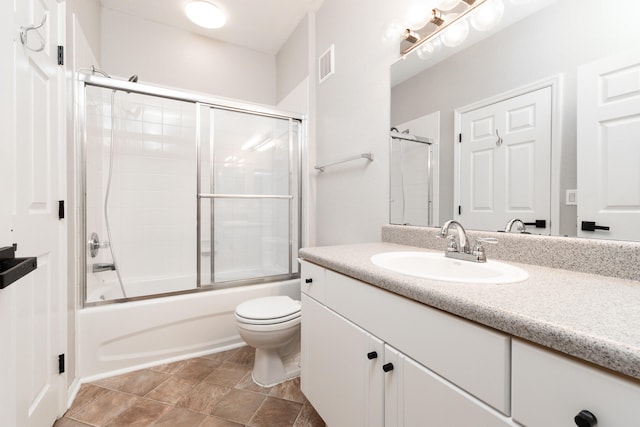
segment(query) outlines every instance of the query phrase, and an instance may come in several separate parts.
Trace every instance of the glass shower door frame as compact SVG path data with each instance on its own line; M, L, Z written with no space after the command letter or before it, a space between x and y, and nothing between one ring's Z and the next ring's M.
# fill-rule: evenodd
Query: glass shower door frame
M197 108L197 190L197 271L196 284L197 288L210 287L218 288L262 283L299 278L299 269L294 270L293 256L294 252L293 241L294 233L297 233L297 241L296 254L301 246L302 224L301 218L302 206L301 151L301 131L297 132L297 142L294 136L294 125L301 127L302 121L301 119L274 113L258 112L216 105L202 104L198 103ZM231 111L289 121L288 157L289 193L285 195L271 194L248 194L202 193L202 125L202 107L208 107L212 117L210 121L212 129L214 126L213 113L217 110ZM288 256L288 274L274 275L220 282L215 282L215 229L214 225L215 217L215 211L214 207L216 199L288 200L289 209ZM208 284L202 284L202 265L201 261L202 243L202 208L201 201L207 199L211 200L210 215L210 280ZM215 169L214 142L210 141L209 152L210 188L215 189ZM293 176L296 172L298 197L297 210L294 202L294 183ZM297 230L293 230L293 216L297 217ZM294 162L294 143L296 146L297 162Z

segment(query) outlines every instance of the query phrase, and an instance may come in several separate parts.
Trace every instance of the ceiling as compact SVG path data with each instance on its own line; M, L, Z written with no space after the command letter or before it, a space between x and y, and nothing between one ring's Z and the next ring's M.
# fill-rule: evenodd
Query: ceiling
M276 54L308 11L317 10L321 4L323 0L209 0L225 12L227 16L227 23L223 28L210 30L199 27L191 22L184 13L184 6L190 0L100 0L101 5L106 8L142 18L150 21L194 32L203 36L270 54Z

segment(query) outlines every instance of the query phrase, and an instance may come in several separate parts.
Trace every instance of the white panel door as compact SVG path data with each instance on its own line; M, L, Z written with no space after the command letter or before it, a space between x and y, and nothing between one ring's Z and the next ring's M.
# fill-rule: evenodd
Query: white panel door
M13 64L11 60L13 48L13 2L3 1L0 5L0 52L4 58L0 62L0 129L0 247L9 246L13 242L12 231L12 219L15 188L13 171L15 167L13 151L14 147L14 113L10 95L13 91ZM15 304L16 298L14 284L0 291L0 349L0 414L0 425L15 426L15 395L16 373L14 367L16 362L15 345L16 336L15 319Z
M633 52L599 60L579 67L578 72L577 128L578 236L603 239L640 240L640 52Z
M36 270L12 285L16 294L16 326L17 330L16 349L16 426L51 426L58 414L60 394L64 387L63 377L58 374L58 355L63 347L61 340L63 312L60 289L64 283L61 275L65 271L59 266L65 250L62 241L64 223L58 219L58 202L61 192L58 177L63 170L59 165L64 158L60 124L64 111L59 87L63 79L63 68L57 65L57 48L59 37L59 6L55 0L23 0L15 2L14 21L16 31L13 51L15 90L13 99L15 115L15 138L14 142L15 164L13 182L15 186L13 214L13 240L17 245L17 256L36 256L38 266ZM17 33L19 27L40 23L44 15L47 19L42 27L27 33L25 48Z
M551 88L547 87L461 114L460 125L461 134L458 150L459 173L456 184L458 188L459 204L455 210L456 217L466 228L495 231L502 230L510 219L517 217L530 224L538 220L546 220L546 228L529 226L528 231L538 234L550 234L551 126Z

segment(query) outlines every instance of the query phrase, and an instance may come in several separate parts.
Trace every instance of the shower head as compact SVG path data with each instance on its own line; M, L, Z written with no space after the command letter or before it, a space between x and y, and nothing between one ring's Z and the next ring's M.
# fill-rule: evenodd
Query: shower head
M138 81L138 75L135 74L131 76L128 80L130 82L134 82L134 83Z

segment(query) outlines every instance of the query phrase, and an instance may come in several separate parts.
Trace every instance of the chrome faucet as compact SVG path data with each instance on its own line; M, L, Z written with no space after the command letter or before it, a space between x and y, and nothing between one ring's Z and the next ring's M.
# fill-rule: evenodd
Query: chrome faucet
M446 257L475 262L487 262L485 251L481 243L497 243L497 239L493 238L477 238L472 250L470 248L469 241L464 228L460 223L454 220L449 220L442 226L438 236L442 238L447 238L448 242L445 254ZM448 234L451 227L455 228L457 234Z
M95 263L93 264L92 265L92 273L96 273L100 272L116 270L116 268L115 264L109 263Z
M442 225L439 235L440 238L448 238L447 253L470 253L468 241L464 227L458 222L454 220L449 220ZM453 226L456 230L456 235L449 234L449 230Z
M505 228L504 232L508 233L512 231L513 226L515 223L517 227L517 231L521 233L526 233L526 226L524 222L518 218L514 218L510 220L509 220L505 227Z

